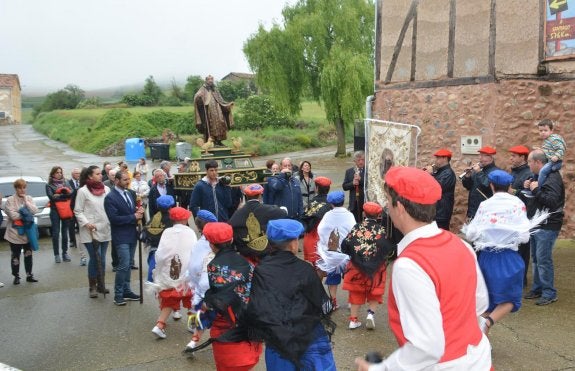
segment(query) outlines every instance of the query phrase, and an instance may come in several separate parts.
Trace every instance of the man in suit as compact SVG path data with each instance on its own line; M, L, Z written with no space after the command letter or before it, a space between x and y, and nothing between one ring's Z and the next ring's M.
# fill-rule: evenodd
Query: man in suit
M346 171L342 187L344 191L349 191L349 209L354 215L356 222L358 223L362 221L362 212L365 199L364 191L365 173L365 155L364 151L357 151L353 154L355 166L346 170Z
M138 235L137 224L143 217L145 210L141 207L136 207L136 198L135 193L129 189L130 185L130 178L127 172L120 171L115 174L115 186L107 196L104 201L105 210L111 225L112 241L116 248L118 259L115 281L115 287L114 304L121 306L126 305L126 300L139 300L140 296L132 292L130 285L130 267L134 257Z
M175 198L175 192L173 187L167 180L167 176L165 172L161 169L154 170L153 177L154 183L149 192L148 197L149 214L151 219L159 210L156 201L160 196L169 195Z

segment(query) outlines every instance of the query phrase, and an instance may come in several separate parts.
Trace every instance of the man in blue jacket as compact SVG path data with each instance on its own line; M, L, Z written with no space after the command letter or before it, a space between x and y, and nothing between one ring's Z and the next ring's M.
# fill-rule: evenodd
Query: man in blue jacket
M111 226L112 242L116 247L118 258L118 265L116 270L114 304L121 306L126 305L126 300L136 301L140 299L140 296L132 292L130 285L130 263L134 256L138 235L137 228L137 224L142 218L145 210L141 207L136 207L136 201L135 192L130 190L130 179L128 173L123 171L118 171L115 175L114 179L115 183L114 187L104 200L104 207Z
M218 178L218 162L214 160L210 160L205 163L206 172L206 176L196 183L192 192L190 204L190 208L195 218L200 210L207 210L211 212L217 217L219 222L227 222L229 218L228 210L232 207L231 187L227 184L225 177Z
M268 189L272 195L271 198L275 205L286 208L289 218L299 220L303 215L303 201L300 188L300 181L292 174L292 163L290 158L284 158L281 162L281 171L277 174L268 178Z

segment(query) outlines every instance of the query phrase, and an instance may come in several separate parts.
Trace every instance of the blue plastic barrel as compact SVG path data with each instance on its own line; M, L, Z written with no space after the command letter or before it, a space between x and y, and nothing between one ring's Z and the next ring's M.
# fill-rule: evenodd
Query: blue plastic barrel
M137 161L141 158L145 158L145 147L144 140L140 138L130 138L125 140L125 159L130 162Z

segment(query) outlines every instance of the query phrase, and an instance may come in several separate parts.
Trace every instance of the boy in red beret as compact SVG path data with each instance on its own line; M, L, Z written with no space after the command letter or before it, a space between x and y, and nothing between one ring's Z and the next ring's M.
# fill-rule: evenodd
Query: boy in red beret
M239 321L244 315L249 299L254 266L236 252L232 243L233 237L233 229L229 224L220 222L209 223L204 226L203 233L215 254L214 258L207 266L210 289L206 292L204 302L206 307L216 312L215 318L212 324L210 333L214 358L217 370L250 370L258 363L262 348L262 343L247 341L247 331L243 326L239 326Z
M191 299L192 293L188 285L187 269L192 251L197 241L196 233L186 225L192 212L180 207L174 207L169 210L169 216L173 223L172 227L165 229L160 240L158 248L155 254L156 265L153 271L153 283L148 281L147 286L157 295L160 305L161 313L152 331L159 338L166 338L166 321L172 311L180 311L180 302L189 311L191 307Z
M332 205L327 202L327 195L330 190L331 181L329 178L320 176L314 179L317 194L313 198L302 219L302 223L305 227L305 231L303 241L303 246L304 260L307 261L316 267L316 262L318 258L317 249L317 244L319 240L319 236L317 230L319 223L325 214L332 209Z
M350 260L344 278L343 289L349 291L349 302L351 306L349 329L354 329L360 327L361 323L358 319L358 312L361 305L368 303L366 322L366 328L371 330L375 328L374 314L378 304L383 303L383 295L385 291L386 269L388 258L394 254L395 245L386 239L386 232L379 220L382 214L382 207L374 202L366 202L363 206L365 218L362 222L355 225L342 243L341 248L342 252L350 256Z

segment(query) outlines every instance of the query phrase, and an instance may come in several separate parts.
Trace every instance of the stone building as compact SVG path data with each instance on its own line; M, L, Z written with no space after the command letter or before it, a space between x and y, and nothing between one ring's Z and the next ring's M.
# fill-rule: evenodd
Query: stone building
M18 75L14 74L0 74L0 124L19 124L22 122L21 99L21 88Z
M418 150L419 166L431 163L434 150L444 147L453 150L452 166L457 174L461 173L470 161L477 162L476 145L490 145L497 149L496 164L504 169L510 169L508 148L517 145L540 146L536 123L545 117L556 121L557 131L567 141L567 152L562 171L567 194L565 222L561 237L572 237L575 229L575 172L575 150L571 146L575 141L574 121L575 115L575 46L575 0L558 1L534 0L510 1L482 0L376 0L375 93L371 104L372 118L412 124L421 127ZM452 228L459 228L464 221L467 204L467 191L458 183Z

